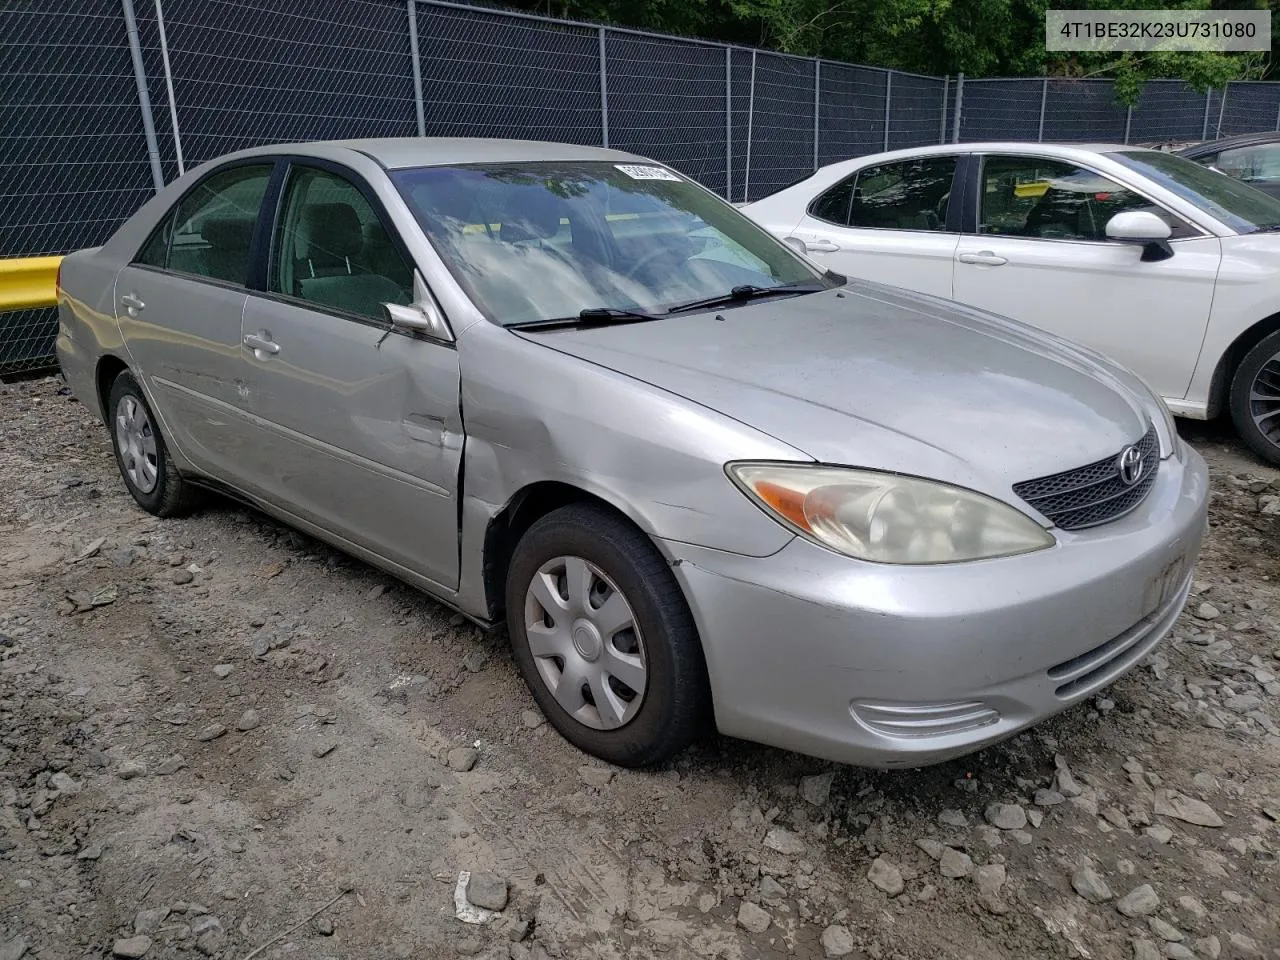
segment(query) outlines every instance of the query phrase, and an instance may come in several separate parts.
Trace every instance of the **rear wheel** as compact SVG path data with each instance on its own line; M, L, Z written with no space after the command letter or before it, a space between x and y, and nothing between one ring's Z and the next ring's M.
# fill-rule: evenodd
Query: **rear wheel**
M160 517L177 516L190 511L196 500L195 491L183 479L172 465L163 436L136 379L126 371L119 374L113 382L108 397L109 423L117 465L127 488L137 503L146 511Z
M563 507L538 520L524 535L514 551L506 584L507 621L515 659L534 698L551 723L565 738L588 753L622 766L639 767L663 761L683 749L707 726L709 703L704 658L692 617L671 571L650 540L626 520L604 508L586 503Z

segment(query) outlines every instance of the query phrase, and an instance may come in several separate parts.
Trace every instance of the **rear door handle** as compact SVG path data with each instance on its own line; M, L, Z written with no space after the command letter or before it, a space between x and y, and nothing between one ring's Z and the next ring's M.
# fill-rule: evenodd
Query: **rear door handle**
M957 259L962 263L995 266L1003 265L1008 262L1006 258L996 255L990 251L981 251L977 253L963 253L958 255Z
M815 240L806 241L806 246L808 250L823 252L834 252L841 249L839 244L829 240L819 239Z
M134 315L145 308L145 302L135 294L130 293L121 296L120 301L130 315Z
M263 354L270 355L278 354L280 349L279 345L270 339L269 335L265 334L260 335L246 334L243 338L244 344L252 350L259 359L263 359Z

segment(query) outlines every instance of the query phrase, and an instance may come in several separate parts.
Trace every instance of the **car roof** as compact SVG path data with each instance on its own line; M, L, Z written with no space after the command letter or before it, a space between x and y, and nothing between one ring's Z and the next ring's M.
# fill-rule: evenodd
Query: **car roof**
M501 163L527 161L632 161L645 159L634 154L605 148L541 141L508 139L424 137L370 138L275 144L238 152L236 156L291 154L305 156L328 156L334 148L351 150L367 156L388 169L475 163Z
M1217 152L1229 148L1276 142L1280 142L1280 132L1274 131L1262 131L1253 133L1243 134L1197 144L1178 151L1179 155L1186 157L1195 157Z
M847 159L867 160L869 156L888 158L901 158L930 155L981 152L1009 152L1043 154L1068 157L1129 151L1143 151L1149 148L1119 143L1075 143L1044 141L984 141L973 142L937 144L902 149Z

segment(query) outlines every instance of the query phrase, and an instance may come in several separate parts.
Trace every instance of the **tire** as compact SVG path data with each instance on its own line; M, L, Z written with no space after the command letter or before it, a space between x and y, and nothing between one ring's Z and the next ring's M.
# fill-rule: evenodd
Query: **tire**
M1280 466L1280 331L1276 331L1264 338L1247 353L1237 367L1231 382L1228 405L1236 431L1247 446L1268 463ZM1275 395L1271 403L1252 400L1254 384L1261 379L1262 393ZM1260 428L1254 416L1275 410L1274 415L1264 421L1264 426Z
M573 504L554 511L534 523L517 544L509 566L506 587L507 624L516 662L542 712L563 737L582 750L618 766L641 767L659 763L680 752L709 727L711 701L703 652L689 608L671 570L645 534L611 510L591 504ZM555 607L560 619L547 616L547 607ZM578 600L588 596L587 608ZM571 575L578 587L569 588Z
M126 487L137 503L147 512L162 518L179 516L190 512L197 500L196 492L179 474L168 455L166 445L155 418L137 381L128 371L120 373L112 383L108 396L108 423L117 464Z

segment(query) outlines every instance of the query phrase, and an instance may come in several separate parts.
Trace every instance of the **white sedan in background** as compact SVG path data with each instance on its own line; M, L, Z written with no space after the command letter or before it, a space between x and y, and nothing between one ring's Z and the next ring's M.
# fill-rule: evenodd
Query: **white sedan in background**
M1121 145L989 143L935 146L873 155L826 166L802 181L742 208L746 214L835 272L905 287L1003 314L1105 354L1141 375L1177 415L1208 420L1227 408L1242 439L1265 460L1280 464L1280 200L1176 155Z

